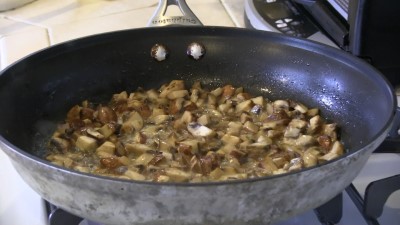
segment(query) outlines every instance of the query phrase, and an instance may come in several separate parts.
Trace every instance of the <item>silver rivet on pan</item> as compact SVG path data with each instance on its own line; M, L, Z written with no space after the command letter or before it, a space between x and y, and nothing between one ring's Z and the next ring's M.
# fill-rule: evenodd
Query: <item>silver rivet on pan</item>
M161 44L155 44L151 49L151 55L154 59L158 61L162 61L166 59L168 57L169 53L168 49L163 45Z
M204 56L205 52L205 47L201 44L194 42L190 44L189 45L187 49L187 55L191 58L197 60L201 59Z

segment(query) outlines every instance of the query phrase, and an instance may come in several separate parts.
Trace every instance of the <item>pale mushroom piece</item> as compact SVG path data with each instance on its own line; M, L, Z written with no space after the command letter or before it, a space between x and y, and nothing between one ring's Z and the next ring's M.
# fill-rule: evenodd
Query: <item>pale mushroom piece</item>
M152 113L150 117L151 118L153 118L160 115L166 115L166 113L164 109L162 108L156 108L158 107L152 109Z
M122 129L126 128L125 129L130 131L130 132L134 131L138 131L142 129L144 124L144 122L142 116L136 111L132 111L131 113L130 111L129 117L122 125Z
M196 103L198 101L200 92L199 89L194 88L194 89L191 90L190 97L190 101Z
M156 90L152 89L151 89L146 92L147 98L152 99L150 100L155 100L159 98L159 94Z
M303 168L303 165L304 163L302 158L294 158L290 160L288 171L292 171L299 170Z
M313 109L309 109L306 113L306 115L310 117L315 116L319 114L319 109L317 108L311 108Z
M145 153L141 154L135 161L134 164L137 165L148 165L150 162L155 156L151 154L147 153Z
M124 175L130 178L130 179L137 180L145 180L145 176L144 176L141 174L132 170L127 169L129 170L125 171Z
M83 166L74 166L73 169L77 171L85 173L89 173L90 171L91 170L87 167Z
M226 103L225 103L218 105L218 110L223 113L228 112L230 108L231 109L232 108L232 104L228 102Z
M272 143L264 142L258 142L250 144L245 148L250 150L257 149L265 149Z
M262 106L264 105L265 100L263 96L259 96L251 99L254 104Z
M325 124L323 127L323 133L329 136L330 138L331 136L332 141L336 141L337 139L337 135L336 131L337 129L337 125L334 123L330 124Z
M240 132L243 126L241 122L232 121L228 123L227 134L235 135L239 135Z
M223 92L223 88L219 87L211 91L210 92L210 93L217 97L221 95Z
M289 107L289 102L285 100L275 100L273 103L274 110L275 109L288 109Z
M172 153L164 151L161 151L162 155L168 160L172 160L173 158L173 157Z
M196 136L200 136L204 137L213 135L216 133L213 130L196 122L192 122L187 125L188 132L189 131L192 135Z
M288 125L288 126L296 128L301 129L305 128L308 124L305 120L297 119L292 119Z
M212 180L217 180L225 173L219 168L218 168L214 169L214 170L210 172L209 176L211 179Z
M198 118L197 121L198 123L204 126L206 126L209 122L210 124L210 119L209 115L205 114L204 114Z
M81 135L83 136L79 136L75 144L80 150L89 152L90 151L94 151L97 147L97 140L93 138L87 136Z
M180 144L178 145L184 145L189 146L189 148L192 154L194 154L198 153L199 143L199 141L192 139L188 139L190 140L186 140L178 143Z
M87 129L86 131L88 135L97 139L104 139L104 135L103 135L99 132L93 129Z
M332 146L332 147L328 153L320 157L319 156L319 160L328 161L332 160L338 157L343 154L344 150L344 148L341 142L336 140Z
M122 157L118 157L118 161L123 165L127 166L130 165L131 161L128 157L124 156L120 156Z
M315 116L313 116L309 121L310 127L309 125L308 131L309 129L309 133L313 133L320 127L323 122L321 116L317 115Z
M171 117L168 115L158 115L156 116L151 118L151 121L155 123L154 124L158 125L168 120Z
M296 103L296 106L295 104L294 109L302 113L307 113L308 109L306 106L300 103Z
M269 144L273 143L272 139L265 135L261 135L263 134L259 135L256 141L258 143L264 143L262 142L271 143Z
M106 124L105 124L97 130L98 132L102 134L104 138L108 138L109 137L116 131L116 127L115 124L108 123Z
M160 98L165 98L170 92L178 90L183 90L185 88L184 85L184 81L182 80L174 80L170 82L166 87L162 89L159 95Z
M214 105L214 107L217 103L217 98L216 96L212 94L208 94L207 97L207 104L210 105Z
M125 145L125 149L129 152L134 153L138 155L142 154L151 149L148 145L136 143L126 143Z
M236 106L236 112L241 112L245 111L247 112L251 110L251 109L254 105L254 104L252 100L247 100L245 101L244 101L240 103Z
M238 144L240 142L240 138L236 136L228 134L225 134L221 139L223 143L227 144L234 145Z
M115 144L109 141L107 141L105 142L96 149L96 153L99 154L99 152L105 152L109 154L114 154L115 152L115 148L116 150Z
M189 94L188 90L174 90L176 91L172 91L167 94L167 98L172 100L173 99L182 98L188 95Z
M169 182L171 180L169 176L163 175L161 175L157 177L157 182Z
M336 153L334 152L328 152L328 153L318 158L319 160L328 161L332 160L340 156Z
M110 158L115 156L116 155L103 151L96 151L96 155L100 158Z
M285 133L284 132L284 137L289 138L295 138L299 137L300 133L301 130L298 128L293 127L289 126L288 128L287 126Z
M189 111L185 111L182 115L180 121L182 122L180 123L188 124L192 122L194 118L193 117L192 113Z
M275 164L271 158L272 157L266 156L265 156L263 160L260 162L263 168L268 170L272 172L278 170L278 168Z
M343 144L339 141L335 141L333 144L331 150L329 151L337 154L340 155L344 153L344 149Z
M273 174L276 175L283 174L287 173L287 171L281 168L280 168L277 170L273 171Z
M318 161L318 157L320 153L319 151L314 148L310 148L306 150L303 155L304 166L307 167L309 167L317 165Z
M180 182L189 180L191 176L190 175L190 174L179 169L175 168L166 168L165 171L166 175L170 177L171 179L171 180Z
M295 141L295 145L305 147L307 147L314 144L315 142L316 144L316 140L313 136L309 135L300 135Z
M257 133L259 129L259 127L252 122L248 121L243 125L243 129L244 129L253 133Z
M171 114L175 114L177 113L182 109L183 105L183 104L185 100L184 98L177 98L172 101L172 104L170 104L169 113Z
M122 92L118 94L114 94L112 98L113 101L117 102L126 101L128 99L128 95L126 91L122 91Z
M223 175L218 179L222 181L231 180L245 179L247 178L247 174L243 173L237 173L235 174Z

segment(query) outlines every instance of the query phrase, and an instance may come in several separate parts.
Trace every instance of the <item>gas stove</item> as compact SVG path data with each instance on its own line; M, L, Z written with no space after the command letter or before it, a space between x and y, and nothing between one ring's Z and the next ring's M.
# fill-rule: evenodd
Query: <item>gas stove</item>
M394 191L399 189L400 160L399 145L396 140L387 140L378 151L372 154L364 168L350 186L339 195L326 204L314 210L308 211L287 220L278 222L272 225L316 225L321 224L356 225L379 225L392 224L400 219L400 191ZM0 150L0 177L2 181L0 187L0 224L27 225L99 225L99 223L83 219L69 214L53 205L46 202L31 189L19 176L4 153ZM200 5L204 8L200 12L193 6L193 10L205 25L220 25L244 27L244 0L207 0L207 4ZM14 14L0 14L0 19L7 18L22 21L32 24L39 23L40 19L33 22L26 21L17 9ZM59 10L59 14L76 6L72 13L82 12L85 7L79 8L78 1L68 0L69 4ZM74 21L65 24L67 28L82 24L87 25L95 22L93 18L81 18L80 22ZM149 19L154 9L154 5L147 8L141 6L137 13L144 13ZM2 49L12 48L9 40L0 33L0 46L6 46ZM51 7L55 4L61 4L51 1L39 0L33 4L44 4L37 7ZM220 17L215 17L210 8L217 6L221 8ZM55 34L49 40L50 44L63 39L60 34ZM107 1L107 4L115 4L107 10L117 9L118 1ZM0 66L4 69L4 62L8 62L0 53ZM61 26L50 26L47 32L57 31ZM122 15L126 10L125 11L113 12L117 20L122 18L115 15ZM30 14L34 18L39 18L41 14L36 12ZM195 3L200 4L198 0L187 0L188 4ZM41 16L54 16L56 20L66 19L49 14ZM93 11L97 8L82 3L83 6L88 7ZM385 193L390 193L394 190L385 202ZM145 26L145 22L138 24L130 27ZM96 9L102 12L104 18L104 8ZM87 34L86 30L76 35ZM17 36L15 40L20 40L23 36ZM32 32L33 36L42 32ZM21 8L22 12L28 11ZM71 37L69 32L66 36ZM379 202L383 203L381 208ZM222 21L229 21L222 24ZM13 52L12 57L16 57ZM152 4L157 3L153 0ZM46 26L38 26L42 28ZM27 54L27 51L22 56Z

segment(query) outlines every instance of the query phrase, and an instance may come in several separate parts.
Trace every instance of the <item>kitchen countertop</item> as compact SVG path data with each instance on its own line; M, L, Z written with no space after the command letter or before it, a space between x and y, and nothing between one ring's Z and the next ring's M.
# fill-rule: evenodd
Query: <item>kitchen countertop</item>
M61 1L49 0L38 0L14 10L0 12L0 71L12 63L23 57L41 49L66 41L89 35L118 30L145 27L156 8L159 0L65 0ZM7 156L0 150L0 178L1 182L0 189L0 225L10 224L15 225L43 225L43 218L36 215L44 215L44 207L32 207L30 201L40 202L40 197L24 183L12 166ZM219 26L244 27L243 16L243 0L187 0L188 5L205 26ZM377 154L369 160L368 164L355 182L356 187L365 187L371 180L383 177L379 172L382 166L381 162L385 161L385 166L391 168L390 174L384 173L389 176L400 173L400 168L398 162L400 154L381 155ZM400 197L390 198L388 203L390 207L397 208ZM175 13L177 9L172 7L171 13ZM27 204L16 205L22 202Z

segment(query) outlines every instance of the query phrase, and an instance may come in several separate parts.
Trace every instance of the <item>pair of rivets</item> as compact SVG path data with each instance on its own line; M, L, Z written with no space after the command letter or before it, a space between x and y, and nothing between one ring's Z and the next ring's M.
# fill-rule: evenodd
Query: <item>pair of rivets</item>
M187 56L192 59L197 60L201 59L203 57L205 53L205 49L203 45L199 43L193 42L188 45L186 52ZM161 44L155 44L151 49L151 55L155 60L159 61L163 61L167 59L170 53L167 47Z

